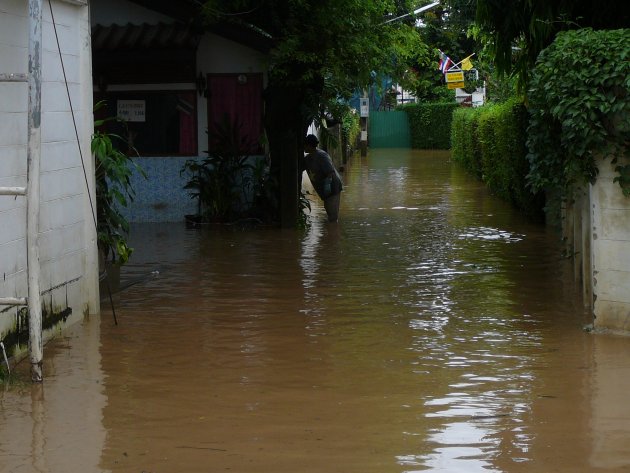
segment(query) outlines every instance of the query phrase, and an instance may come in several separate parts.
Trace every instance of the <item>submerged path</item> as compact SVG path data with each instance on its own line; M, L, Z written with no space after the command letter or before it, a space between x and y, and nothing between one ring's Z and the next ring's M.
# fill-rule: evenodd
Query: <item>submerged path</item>
M41 389L25 386L0 393L0 472L220 472L259 473L546 472L629 472L630 446L630 339L588 334L581 329L588 322L574 287L572 270L561 257L553 230L528 222L449 161L447 153L373 149L367 158L356 158L347 168L339 225L328 225L319 202L314 202L311 228L303 233L268 228L243 230L227 226L188 231L183 224L133 226L135 255L125 274L129 282L155 271L160 273L131 286L116 297L119 326L114 326L106 303L102 315L70 330L46 348L46 381Z

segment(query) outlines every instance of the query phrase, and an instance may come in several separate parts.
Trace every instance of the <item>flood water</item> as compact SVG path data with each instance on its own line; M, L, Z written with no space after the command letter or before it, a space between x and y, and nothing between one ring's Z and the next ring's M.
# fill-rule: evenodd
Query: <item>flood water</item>
M264 228L211 227L200 230L186 229L183 224L134 225L132 236L136 252L123 278L128 287L115 297L118 326L114 325L108 301L104 301L102 314L72 328L46 347L44 386L19 386L0 392L0 472L140 472L345 473L462 472L630 472L630 338L585 333L583 326L589 323L573 280L573 271L560 254L557 235L549 228L528 222L449 161L448 153L373 149L367 158L356 157L346 169L340 223L327 225L321 204L314 200L310 228L303 232Z

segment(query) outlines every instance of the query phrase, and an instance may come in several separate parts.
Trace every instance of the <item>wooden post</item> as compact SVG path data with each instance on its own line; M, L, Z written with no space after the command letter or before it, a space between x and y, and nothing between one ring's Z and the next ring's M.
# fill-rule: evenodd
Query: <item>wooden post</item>
M28 103L27 179L27 225L26 229L27 235L28 308L29 318L29 353L31 365L31 377L33 382L41 382L43 378L42 371L43 348L42 333L42 317L39 279L40 273L38 240L39 228L40 184L41 130L41 86L42 42L42 0L29 0L28 6L29 12Z

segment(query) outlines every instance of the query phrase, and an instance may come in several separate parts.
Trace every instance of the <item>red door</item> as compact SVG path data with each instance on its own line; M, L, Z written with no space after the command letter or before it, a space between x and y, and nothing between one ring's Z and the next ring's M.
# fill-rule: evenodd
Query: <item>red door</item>
M262 96L263 88L262 74L244 74L208 74L207 78L208 92L208 128L209 136L212 137L215 127L226 119L240 128L240 135L250 143L249 150L250 154L262 153L261 138L263 131L262 117L263 109L263 100Z

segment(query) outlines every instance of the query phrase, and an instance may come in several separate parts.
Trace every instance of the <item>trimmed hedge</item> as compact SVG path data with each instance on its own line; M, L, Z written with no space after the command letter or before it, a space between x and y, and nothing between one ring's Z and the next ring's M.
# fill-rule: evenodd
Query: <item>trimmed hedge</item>
M527 176L529 172L529 162L527 158L526 137L526 128L529 120L526 109L521 101L513 99L504 103L476 108L461 108L454 112L452 130L452 155L454 160L461 163L466 169L486 184L491 192L514 205L529 217L540 219L543 215L544 198L542 193L533 194L527 186Z
M453 159L461 163L465 169L479 179L482 179L483 174L482 170L480 144L478 138L477 127L482 108L459 108L453 114L451 131L452 151Z
M406 105L402 108L408 115L411 139L411 146L415 149L450 149L451 145L451 122L453 113L458 107L458 103L423 103Z

